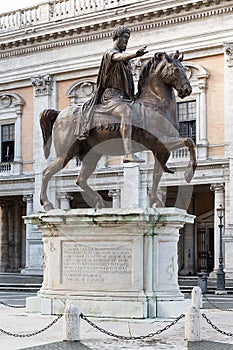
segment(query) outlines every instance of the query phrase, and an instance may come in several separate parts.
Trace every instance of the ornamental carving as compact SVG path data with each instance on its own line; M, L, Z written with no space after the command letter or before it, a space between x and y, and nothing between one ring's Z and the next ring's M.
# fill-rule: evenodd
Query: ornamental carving
M32 84L34 88L35 96L45 96L50 94L52 89L51 85L52 83L52 81L50 75L46 74L47 75L40 75L36 77L33 77L31 78Z
M12 103L12 97L8 95L4 95L6 94L0 96L0 109L4 109L10 107Z
M227 46L225 50L227 57L227 63L228 67L233 67L233 46Z

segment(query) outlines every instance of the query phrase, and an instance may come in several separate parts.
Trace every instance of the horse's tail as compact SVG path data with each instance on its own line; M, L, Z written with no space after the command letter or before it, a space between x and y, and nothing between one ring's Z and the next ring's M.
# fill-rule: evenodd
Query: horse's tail
M48 156L49 158L51 145L52 139L52 132L53 126L60 111L59 111L52 109L44 109L40 114L40 126L42 130L43 140L44 144L43 145L44 155L47 160Z

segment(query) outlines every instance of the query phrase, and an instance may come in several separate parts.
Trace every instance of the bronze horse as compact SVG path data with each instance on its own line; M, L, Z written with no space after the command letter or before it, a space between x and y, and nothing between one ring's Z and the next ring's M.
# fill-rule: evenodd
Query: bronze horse
M176 101L174 89L176 89L179 97L183 98L191 94L192 90L181 61L183 57L177 52L171 56L164 53L157 53L144 65L139 79L138 90L132 109L133 116L132 143L134 152L146 150L151 150L154 156L154 167L151 203L160 206L164 205L158 193L158 187L163 171L173 173L166 165L171 151L186 146L190 152L190 160L184 176L187 182L190 182L194 174L196 167L195 145L192 139L179 137L178 129L179 125L176 113ZM55 150L57 157L43 172L40 200L46 211L54 208L47 196L47 189L48 183L52 176L64 167L73 157L77 157L83 162L76 183L93 200L93 206L100 207L104 206L102 197L88 186L87 180L94 171L98 162L103 155L124 155L124 150L119 130L120 120L110 115L105 111L101 111L101 106L97 107L94 114L89 134L84 140L78 140L74 132L76 120L74 112L78 106L71 106L61 111L46 109L41 113L40 120L44 143L44 153L47 160L50 153L51 142L53 132Z

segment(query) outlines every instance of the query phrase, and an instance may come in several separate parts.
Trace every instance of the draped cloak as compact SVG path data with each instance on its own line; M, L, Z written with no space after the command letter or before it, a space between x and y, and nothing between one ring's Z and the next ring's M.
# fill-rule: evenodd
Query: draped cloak
M131 106L134 96L134 85L130 61L116 61L112 60L113 54L122 52L116 48L112 48L104 53L99 70L96 88L91 97L91 98L84 103L79 110L79 114L75 133L80 139L84 139L88 136L93 115L96 109L97 109L99 113L111 113L111 111L121 103L129 103Z

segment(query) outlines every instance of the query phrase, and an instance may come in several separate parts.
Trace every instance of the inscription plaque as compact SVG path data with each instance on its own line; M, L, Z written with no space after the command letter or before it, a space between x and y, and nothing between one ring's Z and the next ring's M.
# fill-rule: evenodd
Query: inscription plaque
M131 283L132 279L132 247L131 243L119 245L119 242L115 244L111 242L106 246L102 243L88 244L83 244L72 242L62 242L62 283L88 283L92 284L109 283L116 283L120 284Z

